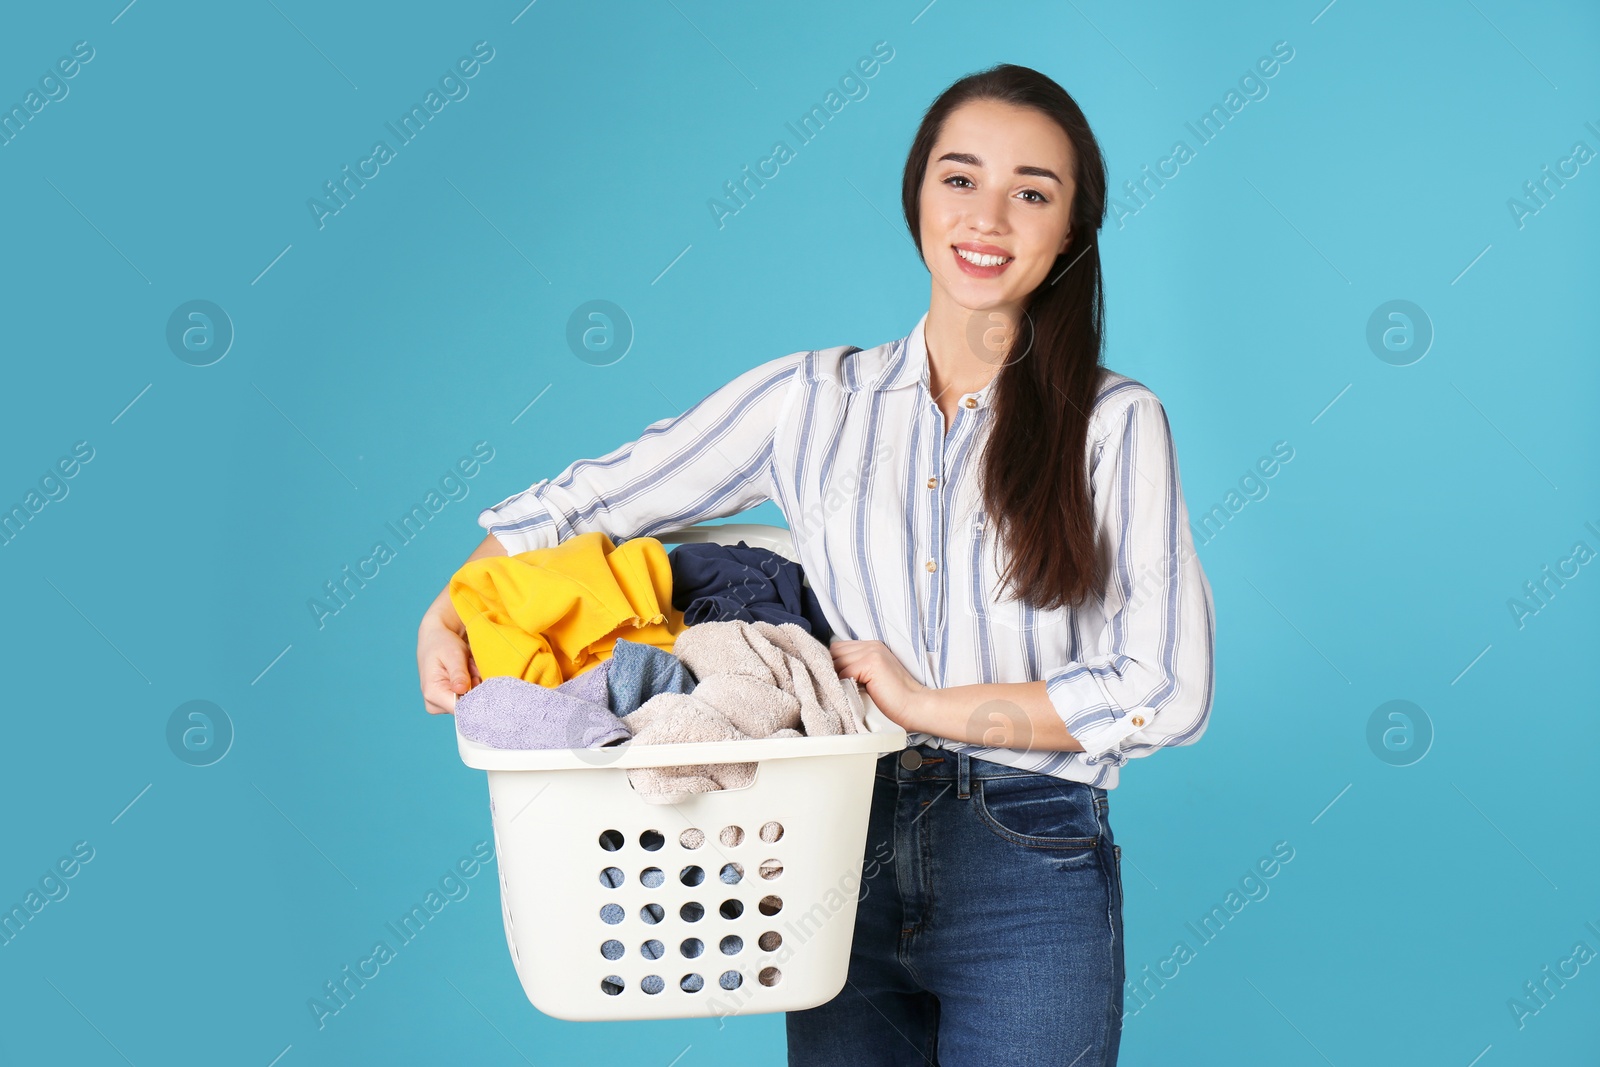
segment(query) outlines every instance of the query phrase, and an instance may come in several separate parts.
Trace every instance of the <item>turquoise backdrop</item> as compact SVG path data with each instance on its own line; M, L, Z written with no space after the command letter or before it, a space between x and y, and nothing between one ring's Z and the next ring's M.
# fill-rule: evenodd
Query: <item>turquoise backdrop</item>
M631 438L754 364L799 349L900 338L928 306L928 277L899 220L900 167L922 109L955 77L1006 60L1048 72L1080 101L1105 149L1117 203L1103 233L1110 366L1154 388L1169 413L1218 622L1216 707L1202 741L1128 766L1111 808L1126 863L1128 1000L1122 1063L1554 1065L1593 1062L1600 1031L1600 875L1595 668L1600 625L1600 432L1596 431L1600 186L1600 11L1588 3L978 3L406 2L99 0L8 9L0 35L0 193L9 204L0 265L5 411L0 421L0 580L8 693L0 800L0 909L24 909L0 937L0 1063L781 1065L783 1018L573 1025L541 1016L516 984L488 862L358 995L321 1017L308 1003L491 833L484 776L459 762L449 720L423 714L413 653L419 615L479 538L477 509ZM591 301L610 301L617 338L572 342L568 323ZM342 605L324 591L382 540L394 552ZM790 156L742 203L726 192L783 140ZM787 127L833 92L837 111L808 143ZM404 544L388 528L436 489L436 509ZM1293 856L1264 881L1244 877L1273 851Z

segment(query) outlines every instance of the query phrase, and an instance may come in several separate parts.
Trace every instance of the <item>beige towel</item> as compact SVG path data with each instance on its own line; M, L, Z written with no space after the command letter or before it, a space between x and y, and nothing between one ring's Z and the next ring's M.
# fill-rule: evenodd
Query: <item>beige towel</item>
M672 651L699 680L692 694L660 693L622 720L633 734L630 745L858 733L843 684L835 671L828 648L797 624L729 621L700 623L680 632ZM754 780L754 762L629 769L630 781L645 800L657 803L673 803L687 795L746 786Z

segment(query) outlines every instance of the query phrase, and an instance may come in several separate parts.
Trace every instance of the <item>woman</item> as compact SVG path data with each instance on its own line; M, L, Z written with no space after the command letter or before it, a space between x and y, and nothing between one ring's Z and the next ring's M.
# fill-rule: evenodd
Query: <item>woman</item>
M506 499L479 515L489 534L472 557L548 547L576 533L601 529L615 540L660 533L775 499L787 517L803 567L835 630L834 663L910 734L911 747L879 760L849 978L833 1001L786 1017L790 1064L1105 1065L1117 1060L1124 977L1120 859L1108 819L1108 797L1126 760L1200 738L1212 703L1213 604L1192 543L1164 407L1145 385L1101 367L1103 300L1095 236L1104 218L1107 179L1098 146L1079 107L1054 81L1028 68L1005 64L958 80L928 110L911 146L901 190L906 220L931 275L930 307L908 336L864 351L850 346L793 353L748 370L680 416L651 424L638 440ZM429 711L444 712L475 676L459 618L442 592L419 628L419 666Z

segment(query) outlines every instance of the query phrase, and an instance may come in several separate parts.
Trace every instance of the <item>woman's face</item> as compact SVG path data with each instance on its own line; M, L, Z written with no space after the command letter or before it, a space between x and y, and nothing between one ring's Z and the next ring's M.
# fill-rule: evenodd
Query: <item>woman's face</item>
M1038 110L981 99L959 107L948 116L931 152L921 191L920 220L922 250L935 285L959 306L972 310L1023 307L1034 290L1048 280L1057 256L1069 246L1071 207L1074 190L1072 145L1061 127ZM963 258L959 250L993 254L978 264Z

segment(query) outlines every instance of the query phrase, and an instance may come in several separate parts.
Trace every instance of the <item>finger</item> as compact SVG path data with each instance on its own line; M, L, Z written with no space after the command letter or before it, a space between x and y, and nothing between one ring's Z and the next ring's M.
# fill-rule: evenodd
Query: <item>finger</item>
M441 666L447 676L447 685L452 692L458 695L463 694L471 687L470 674L468 667L468 653L461 646L440 651Z
M466 691L464 663L452 664L442 655L434 664L429 673L429 680L424 689L424 695L431 714L451 713L454 709L456 698Z
M426 712L433 715L448 713L453 710L454 694L449 690L446 677L441 674L434 674L423 687Z

